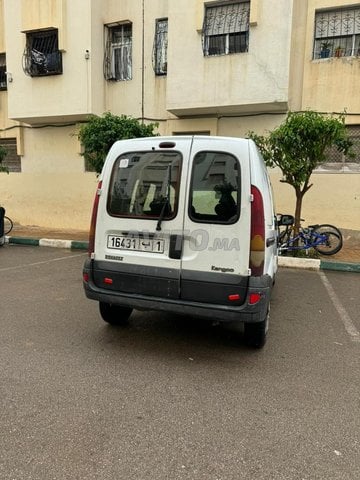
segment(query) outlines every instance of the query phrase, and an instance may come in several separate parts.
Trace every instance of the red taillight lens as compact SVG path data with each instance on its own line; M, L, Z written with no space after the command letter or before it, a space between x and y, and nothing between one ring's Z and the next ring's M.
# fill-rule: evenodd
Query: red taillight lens
M240 295L238 294L232 294L228 295L228 300L231 301L236 301L240 300Z
M100 196L101 189L102 185L102 181L101 180L98 184L97 189L94 200L90 227L89 236L89 240L88 251L89 257L94 251L95 237L96 219L97 221L98 208Z
M259 302L261 298L261 294L259 293L251 293L249 296L249 304L252 305L253 305Z
M83 276L83 281L86 283L88 283L89 279L89 275L88 273L84 273Z
M258 188L252 185L251 188L252 199L251 208L251 229L250 252L250 262L251 274L254 276L259 276L263 274L265 253L265 227L264 208L262 196Z

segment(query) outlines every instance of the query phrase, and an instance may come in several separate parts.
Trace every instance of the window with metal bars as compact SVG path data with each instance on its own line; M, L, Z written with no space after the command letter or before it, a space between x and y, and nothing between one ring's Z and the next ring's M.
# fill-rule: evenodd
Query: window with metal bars
M58 29L48 29L50 30L36 31L26 33L26 44L23 56L23 69L26 74L32 77L55 75L62 74L62 54L59 50L58 45Z
M250 1L242 1L231 3L223 4L212 6L205 6L205 13L202 34L202 38L203 52L205 56L223 55L237 53L247 52L249 43L249 29Z
M153 66L154 71L156 75L167 75L167 57L168 35L168 19L157 19L155 27L155 35L154 39L152 60Z
M6 72L6 55L5 53L1 53L0 56L0 90L5 90L7 89Z
M360 7L358 6L355 8L346 8L333 10L317 11L315 15L315 31L314 40L313 59L349 56L360 56Z
M104 59L104 79L111 81L117 81L132 80L132 23L125 23L114 26L105 26L106 41Z
M20 173L21 171L21 157L17 153L17 142L16 138L0 138L0 146L4 148L7 152L5 157L2 163L2 166L6 167L9 172Z

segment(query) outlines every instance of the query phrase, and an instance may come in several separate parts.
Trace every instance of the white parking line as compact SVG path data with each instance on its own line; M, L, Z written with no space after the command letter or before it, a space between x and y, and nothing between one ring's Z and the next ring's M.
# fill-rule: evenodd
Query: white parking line
M339 299L334 289L329 281L323 271L319 271L320 277L325 287L334 306L338 313L347 333L350 335L352 341L356 342L360 342L360 334L350 317L346 310Z
M86 253L80 253L82 254L71 255L63 257L60 257L43 261L33 263L23 264L15 266L10 267L0 268L0 272L21 269L26 267L30 267L39 265L48 264L54 262L68 259L87 255Z

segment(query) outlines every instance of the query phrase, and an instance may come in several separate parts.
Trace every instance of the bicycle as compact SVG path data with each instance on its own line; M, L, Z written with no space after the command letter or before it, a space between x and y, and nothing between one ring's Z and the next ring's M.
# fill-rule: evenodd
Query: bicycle
M300 226L299 233L295 236L294 223L294 217L291 215L286 215L278 214L278 227L282 226L286 228L281 231L279 227L278 240L278 248L279 254L290 251L305 250L307 254L310 248L314 249L322 255L333 255L340 251L343 245L343 238L340 230L335 226L328 224L322 224L310 225L307 227Z
M7 235L12 231L13 227L13 222L9 217L5 216L4 217L4 235Z
M3 236L8 235L11 231L13 228L13 222L9 217L5 215L5 209L2 207L0 207L0 222L3 222L1 226L0 224L0 235Z

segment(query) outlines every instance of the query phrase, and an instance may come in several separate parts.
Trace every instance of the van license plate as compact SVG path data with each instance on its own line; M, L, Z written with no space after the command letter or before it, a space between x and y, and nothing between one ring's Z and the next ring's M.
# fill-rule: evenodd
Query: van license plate
M146 251L154 253L164 253L164 239L147 239L135 237L125 236L120 236L108 235L107 247L113 249L127 250L140 251Z

